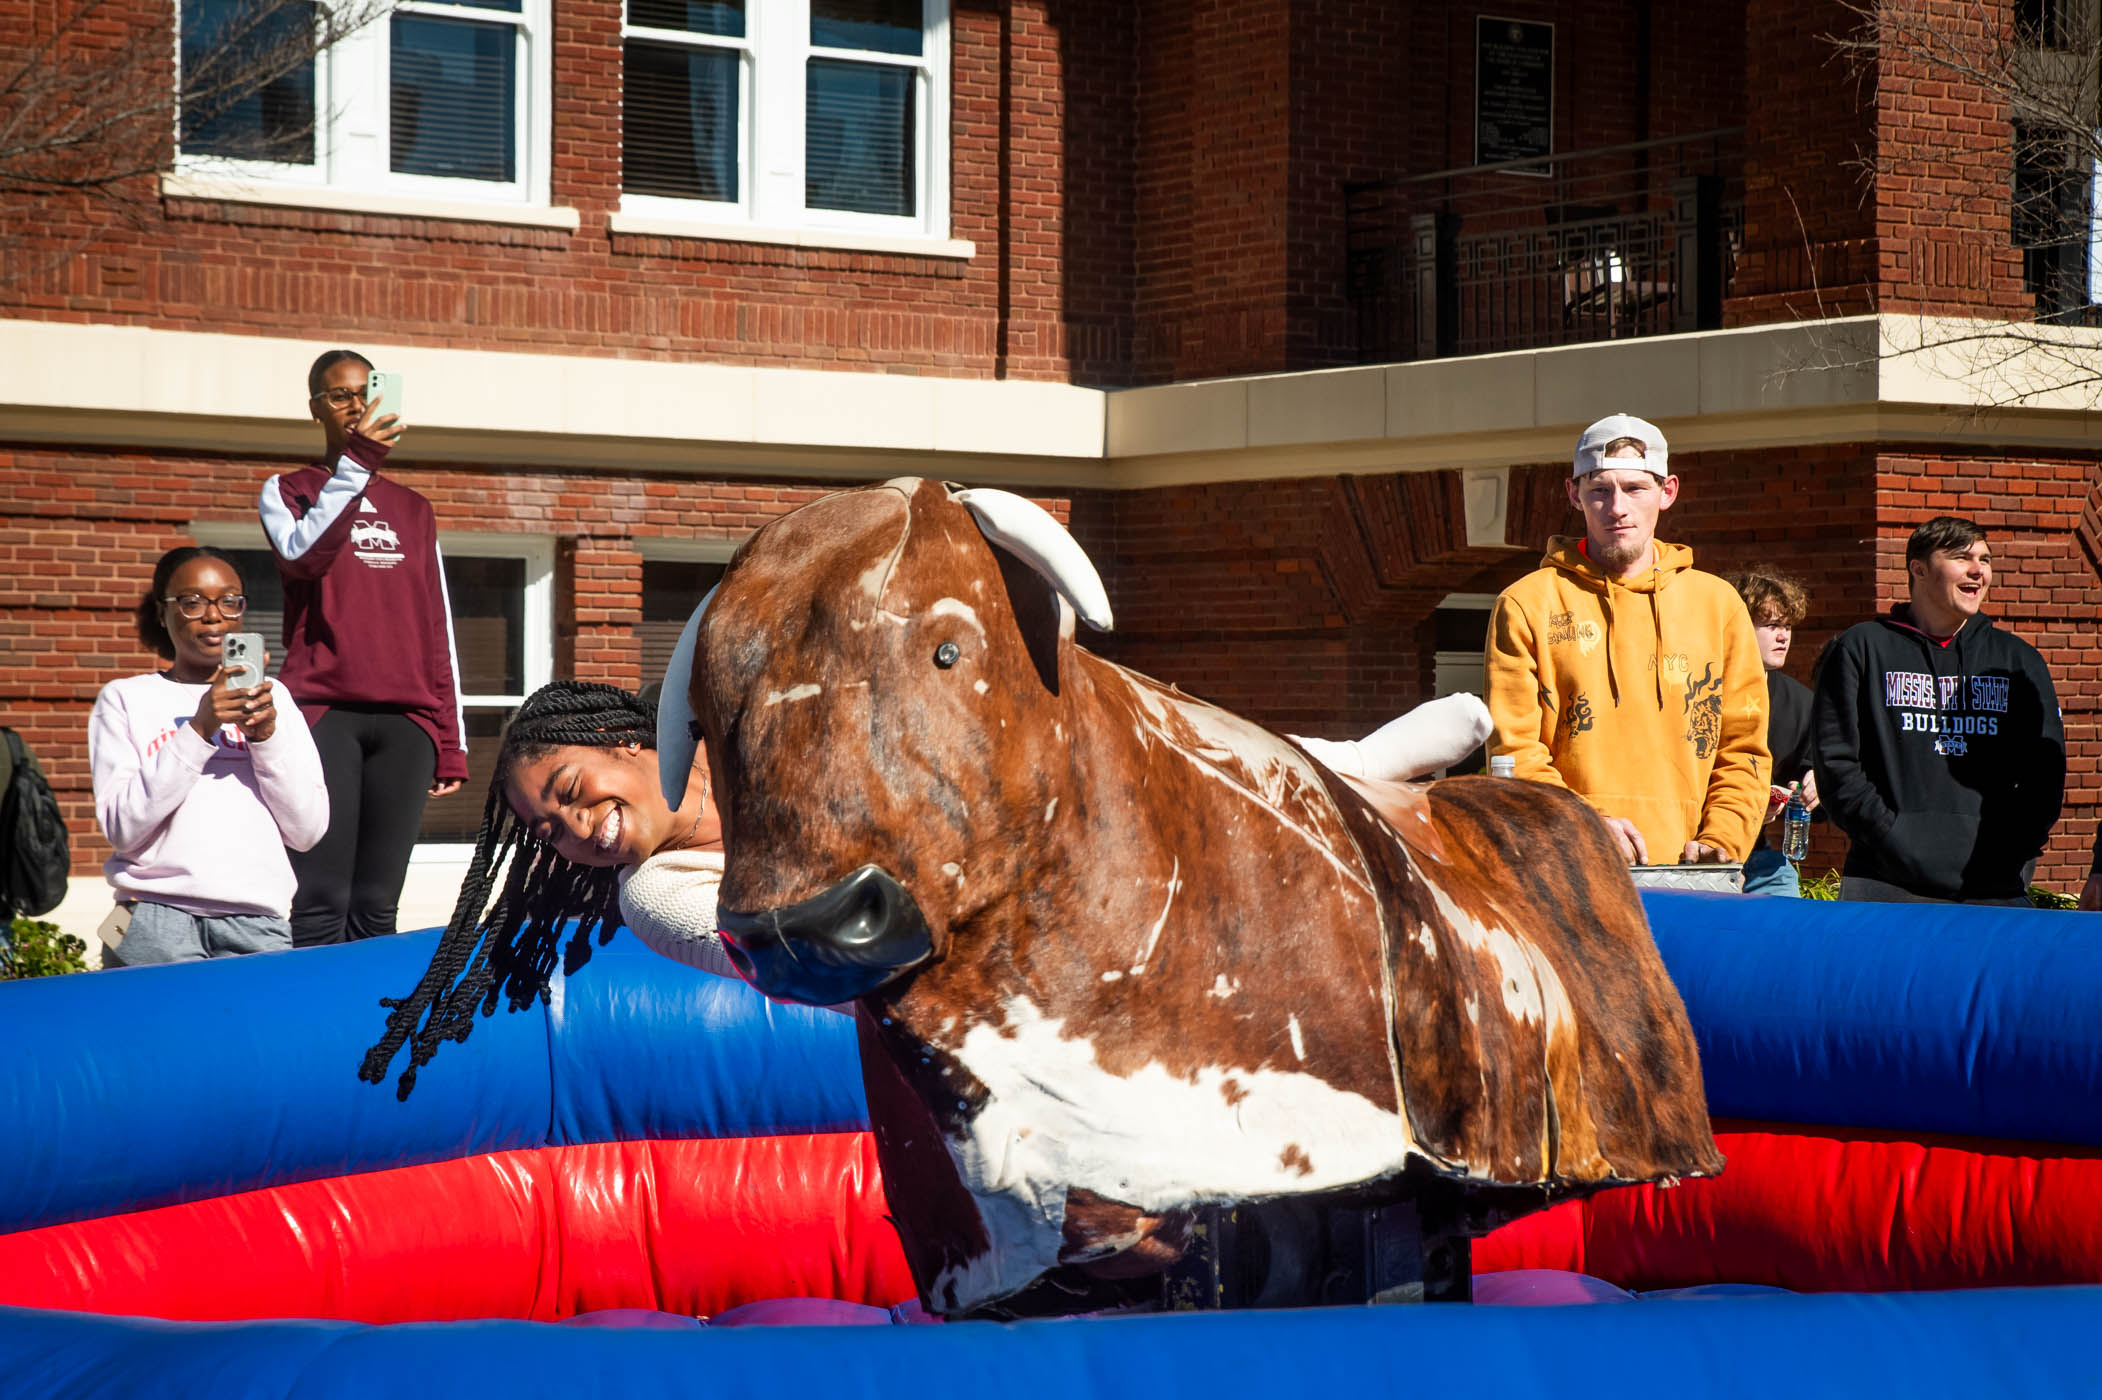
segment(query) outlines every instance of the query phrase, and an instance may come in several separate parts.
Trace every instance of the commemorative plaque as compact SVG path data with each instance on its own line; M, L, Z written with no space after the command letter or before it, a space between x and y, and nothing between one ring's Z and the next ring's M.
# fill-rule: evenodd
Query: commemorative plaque
M1540 164L1515 167L1507 173L1546 176L1552 172L1546 161L1553 151L1553 67L1554 27L1551 23L1514 20L1483 15L1477 17L1476 100L1475 104L1476 164L1538 159Z

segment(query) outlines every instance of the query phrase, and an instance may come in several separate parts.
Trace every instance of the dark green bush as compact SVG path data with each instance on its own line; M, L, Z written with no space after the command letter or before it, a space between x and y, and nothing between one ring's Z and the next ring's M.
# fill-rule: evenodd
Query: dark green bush
M8 937L0 942L0 980L30 978L86 971L86 945L80 938L63 933L55 924L22 916L12 918Z

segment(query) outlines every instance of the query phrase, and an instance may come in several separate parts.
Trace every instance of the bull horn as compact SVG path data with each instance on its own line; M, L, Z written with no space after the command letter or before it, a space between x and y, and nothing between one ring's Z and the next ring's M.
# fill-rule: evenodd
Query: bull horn
M660 786L669 806L676 811L683 803L699 744L689 694L699 627L715 589L711 588L688 619L668 662L661 687L657 711L657 748Z
M1037 571L1070 603L1081 620L1097 631L1110 631L1113 624L1111 608L1098 573L1076 540L1044 509L1018 494L991 488L953 490L953 498L970 510L983 533L994 543L1006 549Z

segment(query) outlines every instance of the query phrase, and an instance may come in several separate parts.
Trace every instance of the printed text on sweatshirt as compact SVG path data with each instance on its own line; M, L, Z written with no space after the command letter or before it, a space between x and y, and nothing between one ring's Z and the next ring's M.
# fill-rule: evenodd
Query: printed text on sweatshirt
M90 715L89 745L97 819L114 850L103 871L120 899L144 899L201 915L258 914L282 918L288 915L295 882L284 848L308 849L327 832L330 810L318 754L304 720L282 683L272 682L277 728L269 741L251 744L231 725L207 742L190 723L207 687L150 673L114 680L103 687Z
M2035 649L1979 613L1947 640L1919 630L1902 604L1881 618L1856 625L1836 639L1822 663L1813 714L1817 774L1822 806L1851 838L1845 873L1892 883L1913 893L1938 898L2014 898L2024 893L2023 867L2041 849L2060 813L2066 772L2063 724L2051 677Z
M285 593L284 661L280 676L311 723L334 704L355 704L398 709L426 731L437 750L437 779L463 779L467 772L455 644L434 515L426 498L380 473L387 447L355 433L332 471L317 465L269 478L260 494L259 513L277 562Z

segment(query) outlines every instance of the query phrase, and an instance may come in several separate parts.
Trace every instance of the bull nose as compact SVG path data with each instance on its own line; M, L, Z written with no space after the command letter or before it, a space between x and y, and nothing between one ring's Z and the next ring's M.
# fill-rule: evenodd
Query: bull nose
M730 955L747 980L773 998L830 1006L868 995L931 959L933 937L913 897L887 872L871 863L819 893L793 905L758 912L718 911L718 923Z

